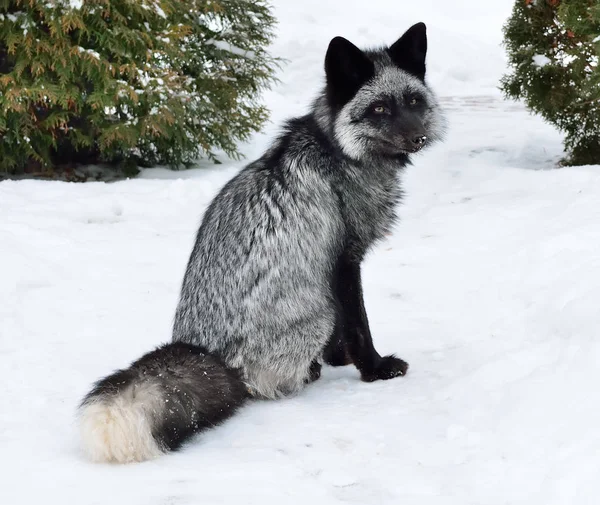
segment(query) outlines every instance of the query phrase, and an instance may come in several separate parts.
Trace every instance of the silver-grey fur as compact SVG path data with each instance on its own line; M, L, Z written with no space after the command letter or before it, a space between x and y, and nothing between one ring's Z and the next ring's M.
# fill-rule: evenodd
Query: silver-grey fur
M294 148L281 154L280 165L282 172L279 178L265 168L266 162L261 160L252 164L227 184L206 212L186 271L174 325L174 340L200 345L219 356L230 366L240 368L249 387L259 395L270 398L299 391L307 377L311 363L320 353L332 332L335 315L330 293L329 278L337 252L341 249L342 225L330 184L314 170L314 162L319 160L319 151L306 139L305 149ZM276 155L273 147L266 159Z

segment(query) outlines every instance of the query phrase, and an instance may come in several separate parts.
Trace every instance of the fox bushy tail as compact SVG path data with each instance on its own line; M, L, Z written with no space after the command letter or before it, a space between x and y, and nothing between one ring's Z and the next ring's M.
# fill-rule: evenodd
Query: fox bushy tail
M88 456L92 461L123 463L148 460L167 452L177 450L196 433L220 423L233 415L250 395L238 372L228 367L218 358L200 347L182 343L169 343L146 354L125 369L119 370L97 382L81 403L79 410L79 419L83 445Z

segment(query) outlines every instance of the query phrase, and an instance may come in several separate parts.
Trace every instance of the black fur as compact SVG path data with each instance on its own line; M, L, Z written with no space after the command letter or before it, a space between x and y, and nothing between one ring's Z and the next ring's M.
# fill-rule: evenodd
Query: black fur
M344 38L339 36L332 39L327 50L325 61L325 67L328 89L328 98L331 106L338 109L348 102L355 94L358 89L374 75L375 69L373 62L356 46Z
M361 378L367 382L379 379L384 380L407 374L408 363L394 356L381 357L374 347L364 303L361 282L360 261L353 258L350 247L342 254L337 263L333 279L333 283L338 309L335 331L325 352L324 357L327 363L335 366L346 365L351 360L361 373Z
M426 24L422 23L417 23L410 28L390 47L388 51L394 62L401 68L411 73L420 79L424 80L426 69L425 61L427 50Z

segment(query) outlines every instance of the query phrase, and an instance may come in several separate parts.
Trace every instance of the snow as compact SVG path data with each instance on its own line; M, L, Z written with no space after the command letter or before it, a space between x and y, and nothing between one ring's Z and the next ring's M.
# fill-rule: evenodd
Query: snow
M67 4L71 7L69 8L75 9L77 10L82 8L84 1L85 0L67 0Z
M219 49L223 50L236 55L252 59L256 56L254 52L249 50L245 50L225 41L209 39L205 43L208 44L213 45Z
M598 303L600 296L600 167L554 168L562 154L560 134L516 103L503 100L496 86L505 68L500 29L514 2L470 2L427 0L399 5L395 0L371 0L365 9L363 2L277 0L275 6L280 23L272 51L288 60L279 74L281 82L264 96L274 121L242 147L250 160L262 152L283 118L304 112L321 82L323 53L330 38L342 34L358 44L392 42L413 22L426 21L429 32L429 81L439 92L451 126L445 142L418 156L405 175L406 196L395 232L369 256L363 269L366 304L377 348L383 353L395 352L411 364L407 377L368 384L360 382L355 368L325 368L322 378L294 399L251 404L233 419L193 441L184 451L142 464L119 466L90 464L82 456L75 428L74 408L93 382L168 339L179 288L199 219L215 192L243 165L238 162L175 173L162 169L145 170L138 179L112 183L73 184L36 181L0 182L0 445L0 503L14 505L80 503L86 505L298 504L515 505L588 505L600 503L600 441Z
M78 50L81 52L85 52L97 59L100 59L100 54L97 52L91 49L86 49L80 46L78 46Z
M539 67L543 67L551 63L551 60L547 56L538 54L533 56L532 59L535 65Z
M155 12L161 17L165 19L167 18L166 14L165 13L157 2L154 5Z

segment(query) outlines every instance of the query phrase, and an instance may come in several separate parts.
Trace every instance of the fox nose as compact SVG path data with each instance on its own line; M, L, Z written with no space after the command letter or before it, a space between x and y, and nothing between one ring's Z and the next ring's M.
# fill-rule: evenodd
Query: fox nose
M425 144L427 140L427 136L423 135L419 135L421 136L414 137L412 141L415 147L421 147Z

